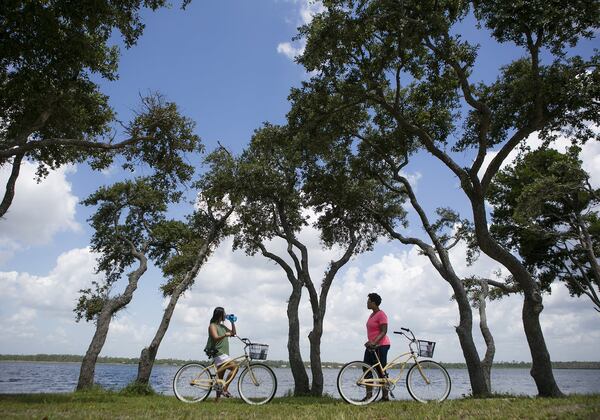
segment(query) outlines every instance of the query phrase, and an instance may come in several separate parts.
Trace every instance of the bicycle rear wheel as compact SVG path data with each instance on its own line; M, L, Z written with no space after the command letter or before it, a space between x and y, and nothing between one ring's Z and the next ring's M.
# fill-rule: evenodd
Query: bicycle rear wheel
M175 375L173 381L173 388L175 396L181 401L188 403L193 403L205 400L208 396L212 389L213 384L213 380L206 366L200 363L188 363L180 368Z
M379 375L376 369L369 365L361 361L355 361L348 363L341 368L337 378L337 387L341 397L348 403L355 405L365 405L371 403L378 397L381 387L379 386L370 386L367 384L380 384Z
M423 403L432 402L439 402L443 401L448 397L451 387L451 380L445 368L438 363L430 360L419 361L419 365L415 364L409 369L406 380L407 388L412 398Z
M276 392L277 386L277 380L275 375L271 368L261 363L251 363L241 374L238 381L238 391L241 397L246 403L254 405L259 405L267 403L272 400Z

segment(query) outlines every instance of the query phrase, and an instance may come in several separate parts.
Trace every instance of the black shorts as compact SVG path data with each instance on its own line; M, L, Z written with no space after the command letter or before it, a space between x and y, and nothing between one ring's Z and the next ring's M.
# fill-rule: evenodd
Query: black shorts
M381 363L380 374L387 363L387 355L391 345L383 345L376 347L375 351L372 351L366 348L365 350L363 362L368 364L372 366L377 364L377 359L374 352L376 352L378 357Z

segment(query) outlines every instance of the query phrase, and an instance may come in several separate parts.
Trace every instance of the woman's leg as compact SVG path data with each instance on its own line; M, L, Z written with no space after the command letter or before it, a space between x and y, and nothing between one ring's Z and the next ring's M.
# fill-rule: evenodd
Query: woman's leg
M374 355L374 353L368 349L365 349L364 357L363 358L363 362L371 366L372 366L376 363ZM372 388L374 388L370 386L366 386L366 394L365 399L370 399L372 396ZM371 372L369 372L365 375L365 379L373 378Z
M228 388L233 379L236 375L239 369L239 365L236 362L232 361L231 362L227 362L224 364L228 366L226 366L226 370L229 370L229 374L228 374L226 379L225 384L223 391L228 393ZM225 373L224 370L223 373Z
M222 380L224 376L225 372L226 369L224 369L221 367L224 365L222 365L218 367L217 368L217 375L218 379ZM216 393L216 397L215 402L218 402L221 396L222 392L222 391L217 390Z
M377 349L379 359L381 364L380 369L381 378L384 378L386 374L383 369L387 364L387 356L390 346L386 345L384 346L379 346ZM382 389L382 401L388 401L389 399L388 391L384 386Z

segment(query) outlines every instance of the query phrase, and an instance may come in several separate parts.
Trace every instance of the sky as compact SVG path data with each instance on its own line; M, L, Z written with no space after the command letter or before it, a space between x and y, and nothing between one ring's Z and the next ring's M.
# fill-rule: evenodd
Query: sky
M236 0L194 1L186 10L172 9L144 13L145 31L136 46L122 52L117 82L98 81L121 120L127 121L139 103L139 95L157 90L179 105L181 112L197 121L196 131L210 152L220 143L236 154L242 151L262 122L283 123L289 107L287 99L290 89L309 76L292 58L303 50L303 41L292 41L298 26L309 21L320 5L301 0ZM84 354L94 333L93 323L75 322L74 310L79 290L90 286L94 276L95 255L88 249L92 232L87 220L94 210L79 203L99 187L124 179L117 164L102 172L94 172L85 164L63 167L53 172L39 184L34 181L35 166L27 161L22 167L13 205L4 219L0 219L0 354ZM366 337L367 293L378 292L383 298L381 308L388 314L390 331L409 326L419 338L437 341L435 360L451 362L464 361L454 328L458 323L458 311L449 286L415 248L381 240L373 251L353 258L337 276L329 293L321 354L323 361L342 362L361 358ZM231 249L231 239L225 240L201 270L192 289L181 298L158 354L158 358L202 359L209 319L215 306L221 306L238 317L238 334L269 345L269 359L287 359L287 331L286 302L291 290L282 270L259 255L252 257ZM565 287L557 284L545 298L541 321L552 360L600 360L600 317L587 300L570 297ZM152 268L141 279L132 302L113 319L102 356L136 357L153 337L166 303L158 289L163 280L159 270ZM428 155L417 155L406 170L416 184L416 192L430 215L439 206L451 206L468 216L468 206L455 177ZM488 322L496 341L496 361L531 361L521 322L522 297L516 296L488 303ZM472 28L468 18L460 33L482 43L475 79L487 81L494 79L499 67L523 53L510 46L499 46ZM310 251L312 277L317 285L329 260L340 258L340 249L322 249L316 229L309 227L300 234ZM463 243L452 249L451 258L458 275L493 276L500 266L486 257L467 267ZM586 144L581 155L593 185L600 186L600 144ZM311 327L310 310L305 292L300 315L303 357L308 360L308 333ZM392 354L405 352L406 342L401 336L392 336ZM475 322L473 331L481 355L485 350ZM575 52L589 53L595 41L584 42ZM285 252L284 244L275 241L267 246L278 252ZM0 168L0 185L5 185L8 168ZM527 142L535 148L540 144L535 134ZM421 235L418 224L408 227L413 234ZM125 288L121 281L113 288L116 294ZM563 138L555 147L562 151L567 143ZM173 214L185 214L190 208L177 208ZM232 354L242 349L232 340ZM458 154L454 157L467 161L470 156Z

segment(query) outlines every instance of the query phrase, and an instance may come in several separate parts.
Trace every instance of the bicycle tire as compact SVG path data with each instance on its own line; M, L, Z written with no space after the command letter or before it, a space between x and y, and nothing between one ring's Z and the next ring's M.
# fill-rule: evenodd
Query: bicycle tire
M370 373L374 382L378 382L379 375L376 369L369 365L361 361L354 361L346 364L340 369L337 379L337 385L338 391L343 400L350 404L359 406L369 404L377 399L381 389L380 385L371 387L371 396L368 395L368 386L358 382Z
M406 385L409 393L414 400L424 403L433 402L440 402L445 400L449 395L451 388L451 379L446 369L440 364L431 360L418 361L421 371L415 363L409 370L406 379Z
M182 366L176 373L173 380L173 390L175 395L180 401L188 403L194 403L204 401L210 393L213 387L213 377L203 363L189 363Z
M265 404L271 401L275 395L277 388L277 379L272 369L267 365L260 363L250 363L242 372L238 380L238 391L242 399L247 403L253 405L260 405Z

